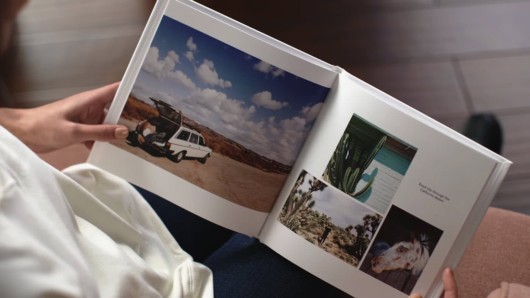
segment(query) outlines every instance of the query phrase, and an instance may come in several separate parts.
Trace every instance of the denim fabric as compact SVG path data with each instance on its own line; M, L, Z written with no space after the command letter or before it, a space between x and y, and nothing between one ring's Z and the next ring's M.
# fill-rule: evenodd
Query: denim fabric
M164 199L139 187L135 187L142 195L155 211L182 248L194 258L194 260L201 263L217 249L223 245L234 233L234 232L212 223L192 213L187 211Z
M215 297L229 297L234 298L243 297L349 297L349 296L295 265L255 239L241 234L235 234L222 247L218 249L205 261L205 265L213 271Z

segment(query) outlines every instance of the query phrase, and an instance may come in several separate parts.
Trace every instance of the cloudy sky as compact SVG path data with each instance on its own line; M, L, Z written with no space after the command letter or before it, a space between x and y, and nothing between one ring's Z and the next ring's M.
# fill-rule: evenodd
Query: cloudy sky
M173 105L179 109L188 117L262 155L285 164L291 165L319 111L328 89L291 74L223 43L176 21L168 17L164 17L154 38L132 91L133 95L142 100L151 103L148 97L156 97Z
M347 195L330 185L322 191L318 191L312 193L315 204L313 208L319 212L327 215L331 217L333 224L345 228L350 225L354 226L358 224L363 224L363 217L367 214L376 214L371 209L360 203L355 199ZM309 180L313 179L312 174L307 174L303 183L299 188L300 189L305 192L309 189Z

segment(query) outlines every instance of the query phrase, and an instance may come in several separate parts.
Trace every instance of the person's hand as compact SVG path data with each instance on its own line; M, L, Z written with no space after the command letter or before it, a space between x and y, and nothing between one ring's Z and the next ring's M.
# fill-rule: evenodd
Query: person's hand
M38 153L44 153L65 147L75 143L84 142L90 149L94 140L107 141L126 138L128 134L127 127L120 125L110 125L100 124L104 118L106 105L111 102L118 87L118 82L101 88L77 94L67 98L39 107L31 109L0 109L0 123L9 130L34 151Z
M442 278L444 286L444 292L442 296L444 298L457 298L458 296L458 291L456 281L453 274L452 270L449 268L447 268L443 271ZM413 294L408 297L411 298L422 298L422 296L418 294Z

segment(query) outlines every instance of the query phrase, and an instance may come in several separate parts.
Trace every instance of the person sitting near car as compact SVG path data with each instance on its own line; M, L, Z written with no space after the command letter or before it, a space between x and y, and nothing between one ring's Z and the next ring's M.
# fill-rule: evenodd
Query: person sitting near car
M152 124L151 121L145 121L140 124L140 128L141 134L137 137L139 137L139 141L141 144L145 142L151 143L155 142L159 142L161 143L165 142L166 138L166 134L164 131L158 132L157 130L157 126Z

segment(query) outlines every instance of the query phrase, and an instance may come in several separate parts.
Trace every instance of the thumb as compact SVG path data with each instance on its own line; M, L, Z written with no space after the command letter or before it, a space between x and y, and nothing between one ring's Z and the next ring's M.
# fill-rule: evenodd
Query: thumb
M79 142L94 141L102 141L121 140L127 138L128 134L128 128L122 125L109 125L103 124L97 125L79 124L77 128L76 136Z
M450 268L446 268L443 272L442 277L444 285L444 298L457 298L458 296L458 290L454 275L451 269Z

